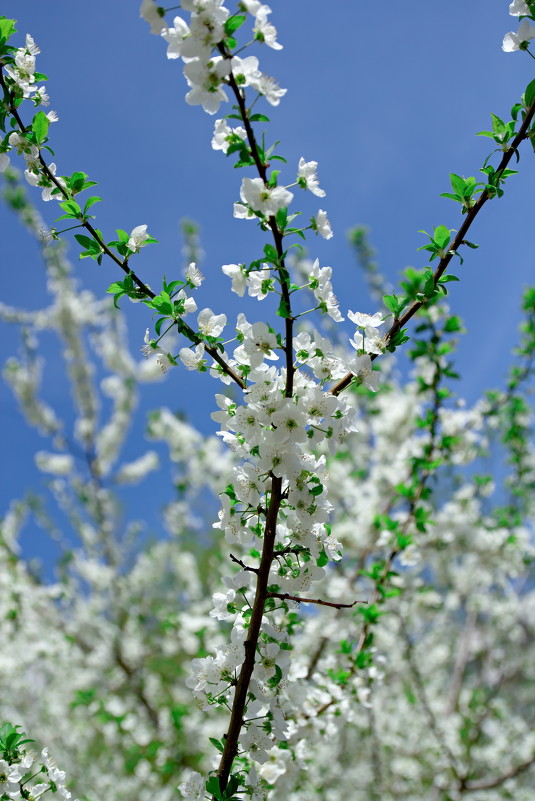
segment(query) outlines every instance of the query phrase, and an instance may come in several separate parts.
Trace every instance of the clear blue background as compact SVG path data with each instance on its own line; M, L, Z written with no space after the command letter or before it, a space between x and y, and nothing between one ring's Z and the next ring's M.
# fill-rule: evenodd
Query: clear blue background
M449 189L448 172L475 176L493 142L473 134L489 127L491 111L505 118L533 75L532 61L525 53L504 54L500 48L503 35L517 26L505 0L464 0L369 3L354 1L270 0L283 51L255 48L261 68L289 90L276 110L261 102L257 109L269 114L268 140L282 139L279 151L289 160L280 181L293 183L298 159L317 160L325 200L298 192L293 206L308 217L320 207L327 210L336 236L328 242L315 238L308 239L309 254L334 268L334 286L343 308L374 313L344 233L356 223L368 224L381 267L393 283L405 265L425 266L424 255L415 251L425 240L417 231L442 224L455 229L462 222L457 205L438 196ZM51 106L61 117L50 133L60 175L82 170L100 183L96 191L106 202L96 205L97 225L112 239L115 227L129 230L143 222L161 244L144 249L133 264L138 273L155 288L161 276L179 277L182 264L178 219L189 216L201 225L206 281L196 300L233 319L240 309L252 320L265 318L268 307L231 295L220 265L260 257L265 238L253 224L231 218L243 171L234 171L230 161L210 147L214 119L231 111L227 104L215 118L186 104L181 62L166 60L165 45L138 16L139 3L128 0L92 0L91 4L60 0L3 0L2 13L18 20L19 43L29 31L41 49L37 68L48 75ZM469 331L460 345L461 394L473 402L486 387L501 385L517 335L521 289L533 280L533 152L524 145L519 174L509 180L505 198L488 203L469 234L480 250L466 250L466 263L454 270L463 280L450 291L451 309L462 316ZM44 273L36 245L15 225L12 214L0 205L2 301L18 306L23 281L25 304L37 309L46 303ZM43 486L45 479L34 467L33 453L48 444L26 426L5 385L0 388L4 450L0 515L12 498ZM137 420L142 422L148 409L161 405L183 411L205 433L216 429L209 417L219 386L205 376L172 369L165 383L145 387ZM128 516L146 516L151 531L159 532L158 509L172 496L166 467L148 482L146 492L127 494ZM46 379L43 394L57 411L71 416L61 361L51 337L45 337ZM83 261L76 268L84 284L100 295L119 275L113 264ZM127 304L134 351L141 345L149 317L146 309ZM18 348L16 332L4 325L1 336L2 362ZM145 447L132 435L124 456L135 459ZM39 207L51 225L58 211L53 202ZM40 540L26 542L37 554L47 550ZM69 254L76 261L79 246L73 242ZM21 111L29 121L30 105Z

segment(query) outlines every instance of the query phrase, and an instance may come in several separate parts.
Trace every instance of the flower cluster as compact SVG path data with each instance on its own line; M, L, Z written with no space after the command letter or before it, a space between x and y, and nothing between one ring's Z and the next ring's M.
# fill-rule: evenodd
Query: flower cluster
M41 105L48 106L49 98L44 87L38 85L39 80L45 77L36 71L36 55L41 51L31 36L27 33L25 46L15 50L12 58L12 62L5 65L6 83L9 89L16 97L24 99L31 99L35 106ZM14 150L23 157L26 163L25 177L30 185L43 187L42 198L46 201L51 199L53 186L49 181L44 181L40 174L39 155L39 148L25 136L13 131L7 137L0 154L0 173L6 170L10 163L9 150ZM50 111L45 115L48 123L57 121L58 117L54 111ZM53 163L49 168L54 175L56 167Z
M231 17L228 9L222 4L222 0L186 0L181 4L182 10L191 12L189 24L179 16L175 17L171 27L165 22L156 3L151 0L144 0L139 14L151 25L151 31L162 36L168 42L167 55L169 59L181 58L184 63L184 74L190 89L186 96L186 102L192 105L202 105L206 112L213 114L217 112L221 103L229 100L223 85L232 81L243 87L250 87L275 107L287 91L280 88L274 80L260 71L258 59L253 56L242 58L238 56L231 57L228 47L231 36L243 22L243 17L237 16ZM280 49L275 28L267 19L271 11L268 6L259 2L248 0L242 6L254 19L253 40L264 43L273 49Z
M503 40L502 49L506 52L512 52L520 49L527 50L531 40L535 38L535 25L529 24L534 18L531 10L526 0L513 0L509 7L509 11L510 15L523 18L518 28L517 32L510 32L506 34Z
M304 286L295 283L287 239L311 230L329 240L333 231L323 209L303 228L294 228L297 213L288 214L295 186L323 198L315 162L299 158L294 184L280 186L271 162L284 159L255 134L252 124L269 120L251 109L259 96L275 107L285 93L236 42L235 33L253 16L252 41L280 50L269 7L258 0L240 0L234 15L218 0L182 0L191 18L165 22L165 8L143 0L140 13L166 42L168 59L182 59L189 89L185 101L214 115L231 94L236 113L216 121L211 146L257 173L242 180L233 216L253 220L273 239L252 263L223 265L235 293L260 300L277 295L279 327L238 314L235 340L223 342L227 316L203 307L193 328L184 318L198 309L188 292L203 282L195 263L156 294L130 269L129 258L154 241L142 224L108 244L88 221L95 196L80 207L73 197L93 184L83 172L59 179L40 155L53 117L40 111L26 128L16 111L23 98L46 103L34 65L37 49L31 37L4 62L13 129L3 141L0 169L14 148L26 160L26 180L62 202L62 209L92 236L75 235L88 257L111 257L127 276L107 291L143 303L157 315L155 340L147 329L143 351L163 372L172 364L207 373L243 394L216 394L219 441L205 441L166 408L153 414L148 435L167 444L173 461L189 465L175 481L176 497L166 510L166 525L180 539L142 551L135 524L123 531L111 487L137 483L160 465L157 451L149 451L114 470L135 404L134 382L149 374L133 361L119 335L103 332L94 306L63 285L61 304L40 318L58 330L66 343L78 414L72 441L37 397L37 373L12 361L10 381L30 422L52 437L54 451L38 451L36 466L51 477L50 492L72 522L81 545L69 552L60 586L44 589L14 556L24 508L14 505L0 538L0 558L13 583L0 587L0 616L21 653L24 677L0 682L49 679L56 654L73 669L68 705L82 732L88 719L96 718L93 740L110 752L114 769L98 785L102 795L168 801L177 751L187 763L208 768L209 756L192 739L214 732L199 712L213 709L215 720L228 720L224 737L210 739L221 754L216 776L188 772L179 788L185 799L248 797L301 801L319 790L318 765L335 785L339 759L360 748L366 734L372 752L370 777L348 767L341 779L343 797L407 794L406 774L447 797L500 785L472 782L481 765L493 765L485 744L496 739L500 760L526 727L516 702L506 696L506 709L513 722L503 739L475 706L487 707L510 677L500 665L518 667L503 644L509 618L515 623L514 636L526 642L526 620L513 579L523 579L533 552L524 523L534 501L524 498L488 513L486 481L459 472L461 486L443 502L432 496L431 480L474 462L488 443L483 430L493 404L468 409L445 405L450 391L439 383L453 376L448 336L461 326L436 303L450 275L428 269L403 285L407 297L383 296L387 313L347 312L356 329L348 348L321 335L302 315L317 312L342 322L329 268L314 260L304 271ZM216 490L221 500L215 530L220 532L239 571L223 576L224 589L211 578L212 552L198 570L191 533L204 527L188 510L192 484ZM51 790L69 799L64 776L43 750L39 772L48 778L31 787L34 756L4 748L0 730L0 791L9 798L36 798ZM421 314L413 353L415 378L405 391L392 384L382 392L371 360L405 342L400 320ZM515 394L517 383L509 385L507 442L516 471L515 491L532 486L533 453L523 445L528 420ZM83 318L88 322L109 374L98 387L113 407L108 421L99 427L99 402L84 355ZM529 49L533 3L514 0L509 13L523 18L518 33L505 36L504 50ZM502 784L535 764L535 738L525 737L519 767L502 772ZM440 225L426 248L442 261L457 252ZM301 602L331 607L331 625L296 613ZM453 674L446 704L428 700L424 675L431 687ZM179 679L191 658L191 674L185 682L199 706L187 717ZM453 174L453 197L468 210L473 185ZM414 740L424 732L435 737L423 767ZM314 308L298 314L293 299L301 289L314 295ZM498 645L489 661L485 625L494 614ZM55 634L42 652L39 611ZM115 789L115 767L126 756L128 779ZM353 590L358 579L370 593L358 607ZM22 312L0 306L0 314L27 325ZM403 728L409 714L417 720L406 749ZM515 382L531 373L532 342L524 371L515 372ZM170 353L177 334L192 344ZM121 561L123 544L132 542L139 548ZM226 623L231 636L224 642L215 621ZM379 333L390 314L395 319L389 333ZM355 557L338 567L344 547ZM498 601L490 613L486 608L488 592ZM439 625L425 610L440 608ZM57 696L62 694L62 676L54 679ZM390 681L399 691L386 695ZM446 600L443 586L454 587Z
M48 792L57 794L67 801L72 798L72 794L66 787L66 775L50 757L47 748L42 749L40 760L36 754L27 748L28 740L22 740L25 734L16 730L20 727L14 727L5 722L0 728L0 797L16 801L20 799L38 799Z

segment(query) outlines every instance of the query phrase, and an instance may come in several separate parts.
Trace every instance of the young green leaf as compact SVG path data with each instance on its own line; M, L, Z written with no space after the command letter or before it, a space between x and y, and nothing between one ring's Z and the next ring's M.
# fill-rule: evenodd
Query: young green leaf
M50 123L44 111L39 111L34 117L32 123L32 132L34 133L37 144L39 145L46 139Z

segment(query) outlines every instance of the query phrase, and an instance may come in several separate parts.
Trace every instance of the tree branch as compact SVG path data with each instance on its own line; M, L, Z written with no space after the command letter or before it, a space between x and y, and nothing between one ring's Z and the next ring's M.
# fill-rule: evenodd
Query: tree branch
M291 302L288 284L283 274L287 273L284 258L284 251L282 241L283 237L278 227L275 217L269 216L268 221L273 237L278 256L278 269L281 291L289 316L285 318L285 338L286 382L285 395L290 398L293 393L293 378L295 370L293 362L293 325L294 319L291 315ZM228 80L238 104L241 116L247 135L252 157L255 163L259 175L267 185L267 166L261 158L254 132L249 119L244 97L231 70ZM231 58L221 44L218 48L225 58Z
M245 655L236 687L228 729L224 739L224 748L219 765L218 774L221 790L226 787L234 759L237 755L239 736L244 722L243 717L250 682L254 668L257 647L268 590L267 591L270 570L273 559L277 519L281 501L282 478L272 477L270 504L267 511L261 559L257 574L257 582L254 602L249 623L248 635L244 645Z
M315 604L339 609L346 608L351 608L358 603L362 603L367 604L367 601L355 601L349 604L324 601L320 599L303 598L285 593L272 592L268 592L267 597L278 598L282 600L289 600L301 603Z
M156 295L137 275L128 264L128 257L122 260L111 250L89 221L81 218L78 223L89 232L101 248L102 252L110 258L122 269L125 274L129 275L137 286L148 298L153 299ZM247 384L226 362L221 356L218 350L209 344L204 343L206 352L218 363L226 374L244 390ZM57 178L51 172L42 155L40 150L38 158L42 171L50 182L58 189L65 200L73 200L72 195L66 191ZM26 129L18 112L12 101L11 93L5 83L2 71L2 67L0 63L0 85L9 98L9 111L16 121L22 134L26 134ZM193 341L198 343L202 341L188 324L183 321L181 322Z
M258 573L258 568L253 568L255 567L248 566L241 560L236 557L232 554L229 554L230 559L234 562L238 564L244 571L255 572L253 573Z
M440 261L434 273L435 287L446 270L451 260L463 242L473 222L484 205L490 197L488 190L484 189L475 204L467 212L464 220L445 256ZM514 153L518 153L518 147L524 139L528 138L528 129L535 115L535 99L528 110L520 128L508 151L504 153L496 172L500 173L506 169ZM394 322L384 338L388 340L393 338L425 304L425 301L415 301L405 314ZM352 373L348 374L333 386L330 392L334 395L338 395L348 387L354 377ZM371 354L371 361L377 359L377 354Z
M514 778L527 770L535 764L535 754L529 760L517 766L512 768L508 771L500 776L493 779L469 782L464 779L461 783L461 790L464 792L475 792L481 790L490 789L498 787L510 779Z

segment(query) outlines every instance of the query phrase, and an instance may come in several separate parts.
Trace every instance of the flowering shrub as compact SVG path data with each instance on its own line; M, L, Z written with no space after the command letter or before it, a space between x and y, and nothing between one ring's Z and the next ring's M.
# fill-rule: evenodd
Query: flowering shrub
M399 291L386 291L360 228L351 237L369 282L374 306L366 311L341 308L333 290L332 269L308 258L300 243L308 235L333 236L326 210L319 209L303 223L293 204L300 189L323 199L317 163L301 158L293 169L263 132L269 120L264 111L279 104L286 93L245 48L281 49L268 7L257 0L241 0L231 11L218 0L182 0L183 19L146 0L140 13L167 45L167 58L183 60L188 102L215 116L212 147L249 174L241 180L233 217L257 224L263 244L256 260L222 265L233 293L275 303L273 318L250 321L242 311L233 326L221 311L197 307L196 293L203 281L194 226L185 230L190 255L181 278L164 279L156 292L132 266L156 240L142 223L110 240L93 224L98 195L80 196L95 185L82 170L63 177L47 158L49 130L58 115L39 110L25 123L25 108L49 103L35 60L40 50L30 35L17 47L14 21L0 17L1 123L0 169L6 174L6 200L42 245L53 303L39 313L1 304L0 316L24 331L24 356L8 360L4 373L29 423L50 439L50 449L36 454L37 467L51 476L49 491L75 533L53 583L42 581L19 551L18 532L28 514L62 540L35 497L13 503L3 520L0 554L5 582L0 588L3 714L46 742L56 741L79 797L125 799L186 799L339 799L504 798L529 799L535 748L529 704L534 642L530 626L534 462L526 394L532 377L535 336L535 291L525 290L523 330L507 386L468 407L453 397L454 349L463 324L446 303L452 260L466 258L470 226L487 202L499 198L527 139L534 137L535 81L529 84L506 121L492 114L492 130L480 132L497 146L482 165L483 181L452 174L449 198L460 206L460 229L437 225L421 248L430 261L423 270L406 269ZM169 447L178 497L165 511L168 539L146 545L139 521L122 520L119 485L140 483L159 463L154 448L120 464L140 382L156 381L184 367L219 382L212 419L219 425L218 438L203 436L165 407L151 414L146 434ZM114 304L77 287L57 228L46 229L9 162L17 154L24 160L26 181L59 207L85 258L111 261L123 273L106 289ZM41 398L37 337L49 329L62 339L77 414L73 434ZM48 782L26 789L32 764L11 724L6 722L2 798L35 798L50 790L69 796L62 774L42 752ZM151 311L140 360L130 354L120 306L128 297ZM514 1L509 12L521 18L518 32L505 35L503 50L529 50L535 4ZM220 499L213 537L193 538L207 523L198 521L209 491ZM499 441L508 458L507 475L479 472ZM392 355L402 346L414 363L409 381L400 382ZM347 315L355 333L346 340L339 325ZM103 395L112 401L110 418L102 422ZM99 383L92 359L110 373Z

